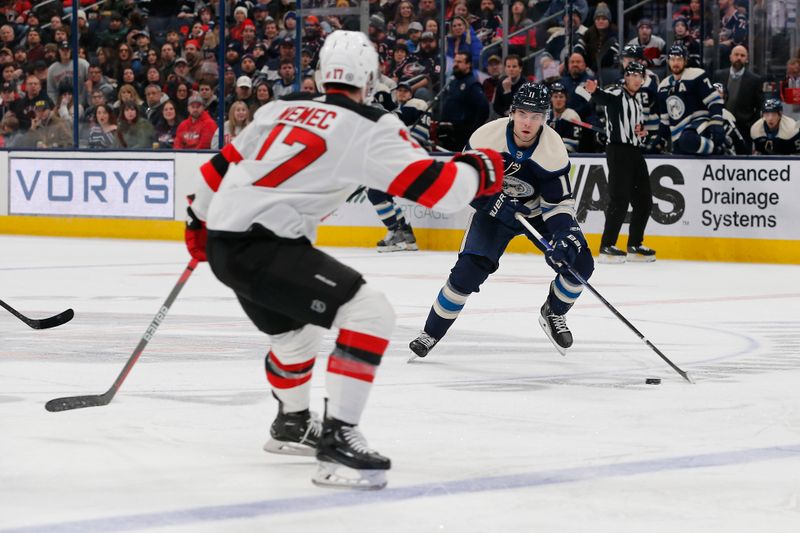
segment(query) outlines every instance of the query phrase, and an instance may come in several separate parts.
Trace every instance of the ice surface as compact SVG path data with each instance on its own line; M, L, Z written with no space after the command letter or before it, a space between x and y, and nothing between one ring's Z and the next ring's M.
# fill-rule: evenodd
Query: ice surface
M800 520L800 266L787 266L659 261L653 264L599 265L591 282L673 361L692 374L698 384L689 386L587 291L567 317L576 342L566 357L558 356L535 321L552 275L540 256L508 255L480 293L473 295L448 336L423 361L408 365L408 343L420 328L455 259L455 253L416 252L380 255L365 249L329 249L330 253L363 272L369 283L388 293L398 313L398 324L380 370L361 426L371 445L394 461L387 490L369 493L323 489L312 486L313 460L265 454L261 449L276 410L264 378L263 357L269 342L246 319L231 294L203 264L195 273L111 405L55 414L44 411L44 402L57 396L102 393L110 386L189 259L180 243L16 237L0 237L0 299L36 319L73 307L77 316L68 325L34 332L5 311L0 312L0 531L307 532L552 532L799 531ZM322 410L325 359L335 336L328 333L314 377L313 409ZM662 385L644 385L647 377L661 377Z

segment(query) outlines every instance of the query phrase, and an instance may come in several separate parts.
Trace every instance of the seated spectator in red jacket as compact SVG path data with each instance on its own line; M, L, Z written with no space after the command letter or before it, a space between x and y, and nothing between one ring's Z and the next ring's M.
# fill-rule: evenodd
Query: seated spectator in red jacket
M211 145L211 140L218 126L204 109L203 100L200 95L195 93L189 98L188 105L189 117L179 125L175 136L174 149L188 149L193 150L210 149Z

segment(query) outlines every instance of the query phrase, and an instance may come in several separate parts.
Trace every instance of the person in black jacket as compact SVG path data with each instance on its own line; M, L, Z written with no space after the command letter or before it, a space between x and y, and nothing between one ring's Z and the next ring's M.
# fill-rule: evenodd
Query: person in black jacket
M627 261L655 262L655 251L642 244L645 228L652 209L652 197L648 169L642 152L643 140L647 133L644 127L644 118L641 100L637 94L643 83L645 70L640 63L631 63L625 68L623 85L605 91L598 88L595 80L586 81L585 89L596 103L605 106L608 143L606 150L608 168L609 200L598 262L603 263L621 263ZM627 254L615 246L630 204L633 208L628 239Z
M484 124L489 114L489 104L481 85L472 73L472 58L470 53L455 53L453 68L453 78L448 85L445 91L441 116L438 130L439 144L448 150L461 151L474 131Z
M505 74L500 80L497 88L495 91L492 106L495 113L500 117L508 115L514 95L526 80L522 75L522 67L520 57L514 54L509 54L504 61L504 68Z

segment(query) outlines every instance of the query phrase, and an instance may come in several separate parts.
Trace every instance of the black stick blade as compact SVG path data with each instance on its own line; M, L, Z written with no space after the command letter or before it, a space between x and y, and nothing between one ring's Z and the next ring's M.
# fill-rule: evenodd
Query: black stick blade
M78 396L57 398L49 401L45 404L45 409L50 412L58 412L82 408L107 405L110 401L105 395L88 395L84 396Z
M62 325L70 321L74 316L74 311L70 308L54 316L38 320L31 320L28 325L35 329L47 329Z

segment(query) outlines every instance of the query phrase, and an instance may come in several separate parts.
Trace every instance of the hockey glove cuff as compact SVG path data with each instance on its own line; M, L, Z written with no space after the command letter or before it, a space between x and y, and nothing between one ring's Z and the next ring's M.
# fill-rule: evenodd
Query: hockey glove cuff
M552 248L545 252L546 260L554 270L562 274L568 272L568 267L574 267L576 261L579 254L587 245L581 230L578 226L573 226L554 232L552 240Z
M476 149L457 154L453 157L452 161L465 163L471 166L478 172L479 178L478 189L474 197L494 195L502 190L504 163L502 156L496 151L489 149Z
M203 262L207 261L206 249L207 241L207 231L205 223L197 217L192 208L191 203L194 198L190 194L189 199L190 205L187 209L187 217L185 229L185 240L187 248L191 256L195 259Z

